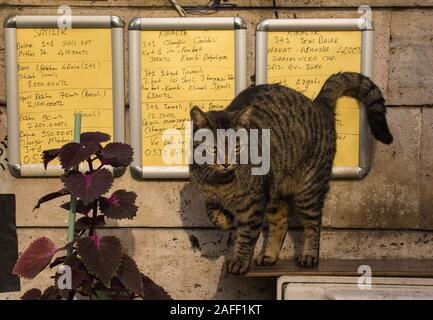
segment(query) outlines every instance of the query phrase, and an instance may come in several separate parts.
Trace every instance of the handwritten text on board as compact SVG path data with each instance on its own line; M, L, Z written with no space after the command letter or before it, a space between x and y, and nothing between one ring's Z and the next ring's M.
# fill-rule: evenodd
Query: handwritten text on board
M189 111L194 106L199 106L203 111L223 109L235 97L235 63L234 30L186 30L182 31L141 31L141 88L142 110L142 157L144 166L166 166L162 160L162 153L163 147L162 132L168 129L184 129L184 122L189 119ZM169 142L174 145L181 144L185 155L185 142L180 135L178 140Z
M310 32L268 32L268 67L267 71L269 84L279 82L303 93L308 97L314 99L317 95L325 81L331 75L342 71L361 72L361 31L312 31ZM358 166L359 160L359 121L360 117L359 106L355 99L345 97L338 99L336 112L337 116L336 122L337 126L337 152L334 162L334 166Z
M74 112L79 111L83 112L82 131L101 131L112 135L113 127L111 29L20 29L17 33L18 84L20 127L20 152L22 164L38 164L42 162L41 155L43 150L55 148L73 140Z

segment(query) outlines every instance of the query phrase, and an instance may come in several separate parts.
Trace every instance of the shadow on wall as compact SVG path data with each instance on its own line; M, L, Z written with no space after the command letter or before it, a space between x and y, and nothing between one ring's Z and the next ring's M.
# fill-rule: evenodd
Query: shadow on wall
M99 230L104 232L107 236L112 235L117 236L120 240L123 246L125 246L127 250L129 256L134 257L136 250L136 240L131 228L125 228L120 226L117 220L105 218L106 226Z
M12 275L12 270L18 257L18 247L16 225L16 202L15 195L11 194L0 194L0 253L0 292L20 291L20 280L16 275Z
M223 256L226 259L231 256L234 248L234 232L220 230L211 227L207 228L198 228L190 227L195 225L191 219L202 221L207 221L207 217L203 200L199 191L189 184L186 184L184 188L180 191L181 211L181 216L184 230L188 235L192 250L198 251L203 258L214 261ZM220 271L214 299L275 299L275 279L269 278L255 278L227 275L223 264ZM205 219L201 219L204 215Z
M8 169L7 162L8 164L7 151L8 146L7 143L8 137L6 134L6 136L1 138L0 141L0 173L7 170Z
M8 137L6 131L6 126L4 125L6 122L6 114L5 109L2 109L6 106L0 104L0 123L3 123L0 127L0 173L1 173L8 170L8 165L7 167L8 160L7 156L8 142Z

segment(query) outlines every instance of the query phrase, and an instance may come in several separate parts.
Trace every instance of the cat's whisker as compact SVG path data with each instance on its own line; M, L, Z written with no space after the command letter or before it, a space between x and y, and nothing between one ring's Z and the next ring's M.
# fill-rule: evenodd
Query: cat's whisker
M201 168L195 173L194 178L197 182L202 180L206 173L206 172L208 169L207 167L203 167Z

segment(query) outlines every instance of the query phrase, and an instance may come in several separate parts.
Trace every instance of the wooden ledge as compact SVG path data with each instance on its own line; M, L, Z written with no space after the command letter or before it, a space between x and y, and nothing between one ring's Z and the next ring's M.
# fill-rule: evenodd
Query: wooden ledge
M336 259L324 260L322 259L317 267L311 268L302 268L298 266L297 261L293 260L280 260L274 266L260 267L252 265L249 272L246 276L251 277L277 277L285 275L320 276L354 276L359 277L358 268L362 265L370 266L373 277L406 277L429 278L433 278L433 259L373 259L351 260L340 260Z

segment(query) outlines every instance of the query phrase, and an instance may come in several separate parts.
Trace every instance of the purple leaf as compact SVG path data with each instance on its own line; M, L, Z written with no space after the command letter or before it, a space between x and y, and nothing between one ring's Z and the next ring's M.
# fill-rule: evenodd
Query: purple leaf
M47 150L43 151L42 156L43 161L44 165L44 168L47 169L47 166L49 162L50 162L59 156L60 150L61 149L49 149L51 150Z
M171 296L161 287L154 282L148 277L143 274L142 275L143 289L144 293L143 298L145 300L172 300Z
M33 288L24 293L21 297L22 300L40 300L42 295L41 289Z
M63 146L60 151L60 162L63 169L68 170L73 167L78 166L82 162L88 159L92 155L96 153L99 149L98 145L94 143L83 144L72 142Z
M114 167L119 167L128 166L132 162L133 158L133 150L130 145L118 142L113 142L108 144L102 149L101 156L104 164L110 165Z
M66 256L62 256L57 258L52 262L51 262L49 266L51 269L58 265L59 265L63 263L64 263L65 257Z
M95 235L88 237L82 238L78 240L78 252L88 269L108 287L110 287L111 278L115 275L121 263L121 259L122 255L121 250L121 244L117 237L111 236L100 237Z
M79 213L86 215L93 209L93 203L87 204L89 205L84 205L83 201L80 198L76 203L76 212ZM70 202L66 202L60 206L62 208L69 211L70 209Z
M76 221L75 227L77 232L81 231L85 229L89 229L91 227L92 223L92 218L90 217L82 217ZM98 215L95 222L95 226L96 228L101 227L105 225L105 220L103 215Z
M117 276L114 276L111 280L111 285L109 289L112 293L125 293L126 289L122 282L120 280Z
M64 183L66 188L74 195L78 197L82 200L84 205L87 205L104 194L110 189L113 182L113 177L110 171L104 168L99 170L92 174L75 171L70 172L66 175L62 175L61 179Z
M105 286L102 282L99 281L95 282L93 287L95 294L96 292L97 299L106 300L131 300L129 296L127 291L124 286L115 275L111 280L111 286L109 287Z
M121 264L117 273L118 276L123 285L129 290L138 294L142 296L144 295L143 288L143 283L141 279L141 274L134 260L127 255L123 255Z
M21 254L16 263L13 269L12 273L30 279L34 278L37 275L50 263L52 258L58 250L53 242L49 239L45 237L41 237L32 242L28 248Z
M70 267L72 272L72 289L75 289L79 287L86 277L87 275L86 269L84 264L77 256L73 255L73 256L66 257L64 265L66 265Z
M84 216L86 217L79 218L75 223L75 228L76 232L79 232L86 229L90 228L92 220L92 218L90 217Z
M59 291L57 287L55 286L51 286L47 288L46 288L42 295L41 299L44 300L56 300L61 299L61 296L59 295Z
M106 285L99 281L94 282L94 287L96 290L105 291L105 293L109 294L113 294L126 293L126 291L125 287L117 276L113 276L111 280L110 286L108 288Z
M123 189L118 190L111 195L110 198L102 197L100 201L100 210L106 217L114 219L122 219L126 218L131 219L136 215L138 208L135 204L136 197L137 197L136 193L132 192L128 192Z
M65 188L60 190L46 195L42 197L38 200L38 202L34 208L33 211L39 208L41 204L52 200L57 198L63 196L70 194L70 192Z
M111 138L109 134L104 133L100 132L84 132L86 133L81 133L80 140L81 143L85 145L90 143L99 144L104 142L108 142Z

